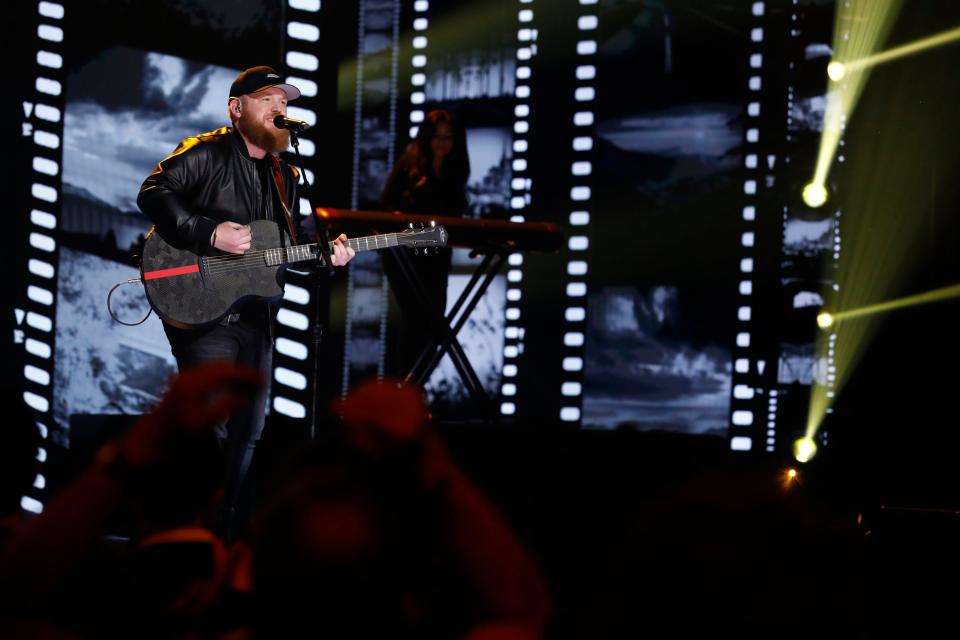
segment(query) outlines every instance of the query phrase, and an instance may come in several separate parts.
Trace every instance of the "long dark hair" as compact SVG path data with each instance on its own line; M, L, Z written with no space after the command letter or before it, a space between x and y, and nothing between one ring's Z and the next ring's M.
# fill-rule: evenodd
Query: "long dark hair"
M467 151L465 129L451 113L441 108L429 112L419 126L417 135L407 147L403 155L407 169L411 175L427 176L433 164L432 140L440 123L449 125L453 136L453 143L451 151L444 160L441 170L441 177L446 180L450 180L457 184L465 185L470 173L469 157Z

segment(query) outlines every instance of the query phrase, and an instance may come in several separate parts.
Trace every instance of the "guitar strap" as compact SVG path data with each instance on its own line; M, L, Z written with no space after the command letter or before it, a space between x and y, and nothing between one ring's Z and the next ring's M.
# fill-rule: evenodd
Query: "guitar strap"
M273 181L276 188L278 197L283 209L285 219L291 240L294 245L298 244L297 237L294 226L290 207L286 201L286 193L285 184L279 160L275 155L269 154L272 164L272 169Z

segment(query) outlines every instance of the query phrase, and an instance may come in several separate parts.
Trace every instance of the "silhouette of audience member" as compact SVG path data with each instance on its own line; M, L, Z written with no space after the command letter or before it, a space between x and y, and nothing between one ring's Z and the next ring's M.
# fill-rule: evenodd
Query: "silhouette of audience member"
M219 471L207 461L218 458L212 429L261 382L258 371L225 363L210 363L181 373L155 411L99 452L95 464L48 504L42 514L14 531L0 560L0 624L15 637L229 637L302 635L304 628L331 637L458 637L507 640L544 638L551 615L550 597L541 576L509 528L451 461L439 439L424 429L426 413L420 391L387 384L364 384L343 403L344 431L338 442L308 451L292 479L258 521L251 545L229 553L202 524L203 514L217 502ZM130 499L140 507L139 536L128 563L120 566L104 563L98 553L110 522ZM252 596L230 595L242 583L253 584Z
M102 447L93 466L45 506L44 512L13 534L0 560L0 618L30 633L39 624L45 632L73 631L92 637L169 637L218 629L205 614L216 605L225 574L222 546L211 534L198 534L197 518L206 505L214 503L220 474L206 462L221 459L213 437L213 428L264 382L256 369L214 361L180 373L157 408L119 438ZM124 508L130 498L142 507L140 548L128 566L117 566L104 562L100 546L112 517Z
M172 636L193 630L209 633L223 630L223 624L230 625L227 597L230 593L228 582L229 552L223 540L207 525L219 513L223 489L223 456L216 438L212 433L197 437L194 445L178 453L178 472L163 483L145 483L139 492L137 527L130 567L133 585L148 609L144 616L154 621L154 627Z
M324 637L454 637L502 639L543 638L551 616L550 596L541 576L505 522L451 461L439 439L424 428L426 413L420 391L390 383L366 383L353 392L339 407L345 425L341 440L309 450L288 483L255 525L252 541L255 634L259 637L281 637L304 629Z

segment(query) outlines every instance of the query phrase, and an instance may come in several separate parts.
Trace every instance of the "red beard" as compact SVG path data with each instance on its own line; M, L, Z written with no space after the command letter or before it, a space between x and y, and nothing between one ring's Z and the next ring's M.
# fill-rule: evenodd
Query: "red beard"
M243 112L237 122L237 128L253 144L269 153L286 151L289 144L289 131L284 129L278 129L254 117L247 112Z

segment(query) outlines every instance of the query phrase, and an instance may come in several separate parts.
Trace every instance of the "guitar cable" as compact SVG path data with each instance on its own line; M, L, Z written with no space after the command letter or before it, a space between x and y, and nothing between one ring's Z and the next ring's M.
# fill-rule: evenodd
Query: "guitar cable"
M114 285L110 290L107 297L107 308L108 312L114 321L125 326L136 326L141 324L147 320L153 312L153 308L151 307L147 314L138 322L129 323L121 320L114 314L111 308L111 298L115 290L121 286L127 284L140 283L142 278L130 278L124 282L120 282Z

